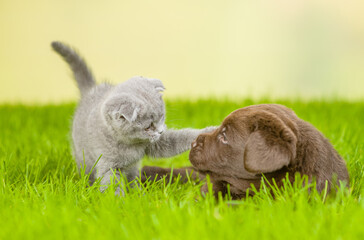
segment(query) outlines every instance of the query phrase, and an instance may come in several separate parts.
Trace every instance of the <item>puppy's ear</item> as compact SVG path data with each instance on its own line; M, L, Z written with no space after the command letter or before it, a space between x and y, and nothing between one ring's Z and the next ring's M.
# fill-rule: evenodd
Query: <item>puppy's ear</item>
M246 170L255 173L266 173L275 171L289 165L296 155L296 148L297 138L290 128L276 115L266 111L261 111L251 117L250 121L251 133L246 142L244 154L244 163Z

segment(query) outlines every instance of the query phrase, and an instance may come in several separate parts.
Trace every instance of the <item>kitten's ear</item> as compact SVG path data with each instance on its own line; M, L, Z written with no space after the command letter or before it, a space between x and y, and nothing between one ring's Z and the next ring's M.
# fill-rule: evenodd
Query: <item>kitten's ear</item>
M157 91L161 93L162 95L162 93L165 89L165 88L161 80L157 79L149 79Z
M129 105L127 103L122 105L121 106L118 112L118 119L124 119L131 123L135 121L138 115L138 113L140 109L137 107L133 107Z
M124 95L119 95L106 100L103 106L103 113L109 117L114 120L125 120L129 122L133 122L137 119L138 113L140 109L137 105L135 100L134 102L131 96L130 96L123 94Z

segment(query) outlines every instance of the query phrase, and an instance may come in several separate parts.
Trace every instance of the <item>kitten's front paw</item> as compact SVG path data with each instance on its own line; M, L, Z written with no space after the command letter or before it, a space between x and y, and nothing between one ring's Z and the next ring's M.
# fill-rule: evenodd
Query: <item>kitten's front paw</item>
M118 186L115 191L115 196L120 196L124 197L125 195L125 193L123 189ZM99 188L100 192L104 193L109 186L102 186Z
M122 189L118 186L115 191L115 196L118 196L125 197L125 193L123 189Z

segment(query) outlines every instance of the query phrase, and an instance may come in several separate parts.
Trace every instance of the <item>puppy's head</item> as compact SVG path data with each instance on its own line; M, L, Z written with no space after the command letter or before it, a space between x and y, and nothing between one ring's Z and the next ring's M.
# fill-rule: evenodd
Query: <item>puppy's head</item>
M294 160L296 156L296 150L297 138L295 132L295 123L290 119L293 115L285 109L281 110L267 111L267 109L252 106L234 111L225 119L220 127L212 133L199 135L197 139L192 143L192 147L189 158L192 164L201 171L210 172L219 175L247 179L255 179L259 174L273 172L291 164Z

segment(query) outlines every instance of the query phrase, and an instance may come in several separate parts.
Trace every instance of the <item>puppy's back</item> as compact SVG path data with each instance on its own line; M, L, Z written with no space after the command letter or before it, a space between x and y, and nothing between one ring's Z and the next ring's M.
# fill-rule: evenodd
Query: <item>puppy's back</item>
M297 125L299 130L298 134L297 159L298 165L297 164L298 171L309 176L313 176L316 178L317 186L317 190L322 191L325 187L326 179L328 182L328 188L330 189L334 179L338 185L340 181L345 181L348 186L349 182L349 176L345 162L335 149L328 139L317 129L311 124L299 118Z

